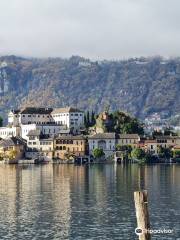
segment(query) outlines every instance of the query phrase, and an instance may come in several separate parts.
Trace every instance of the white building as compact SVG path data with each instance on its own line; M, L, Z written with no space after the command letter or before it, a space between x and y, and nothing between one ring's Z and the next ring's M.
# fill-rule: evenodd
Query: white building
M98 133L92 136L89 136L88 140L89 146L89 154L93 155L93 150L97 148L101 148L104 152L106 157L112 155L115 150L115 146L116 142L115 133Z
M51 137L54 137L54 135L58 135L61 131L61 130L65 129L65 126L59 125L56 124L56 123L53 123L49 124L21 124L21 137L25 139L27 139L27 137L28 133L32 130L40 130L41 134L48 135Z
M15 127L11 126L13 127L0 127L0 138L5 139L5 138L14 137L12 136L16 137L21 136L21 131L20 127Z
M53 118L52 120L51 112L54 110L51 108L42 108L28 107L22 110L11 110L8 115L8 123L11 125L16 126L22 124L34 124L32 123L39 124L44 124L54 122Z
M51 108L42 108L28 107L21 110L11 110L8 115L8 126L5 128L0 128L0 137L5 138L11 136L20 136L25 139L27 139L27 135L30 130L40 130L42 134L48 135L51 137L60 133L61 130L69 129L75 133L79 133L79 131L84 125L84 113L78 109L70 108L59 108L54 110Z
M51 114L53 118L53 119L57 124L66 125L67 127L68 128L74 130L75 132L84 127L84 113L80 110L73 108L70 107L66 108L58 108L53 110Z
M53 149L54 143L53 138L45 138L41 136L41 131L39 130L30 130L27 136L27 148L25 154L26 157L29 158L35 158L40 157L46 160L52 160L53 156Z

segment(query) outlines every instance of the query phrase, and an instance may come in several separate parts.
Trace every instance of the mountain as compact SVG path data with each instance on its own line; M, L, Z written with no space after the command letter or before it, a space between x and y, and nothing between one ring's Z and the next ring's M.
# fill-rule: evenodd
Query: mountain
M5 115L9 109L22 107L31 105L36 106L42 106L55 107L71 105L86 110L87 108L91 110L100 111L109 105L112 110L120 109L131 113L142 118L156 112L170 116L180 113L180 58L165 60L161 57L147 58L140 58L118 61L101 61L97 62L77 56L74 56L68 59L56 58L41 59L31 58L25 58L14 56L2 56L0 59L0 115Z

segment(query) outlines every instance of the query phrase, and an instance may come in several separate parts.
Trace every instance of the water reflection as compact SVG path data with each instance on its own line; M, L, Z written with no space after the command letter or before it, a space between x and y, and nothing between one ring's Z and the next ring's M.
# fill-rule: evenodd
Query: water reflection
M161 228L174 229L174 234L162 236L154 235L152 239L175 239L180 235L178 227L178 223L180 218L180 210L179 206L180 202L180 165L163 165L145 166L131 165L127 166L119 165L98 165L84 166L62 165L26 166L26 167L11 165L0 165L0 239L78 239L137 239L134 233L136 222L133 198L133 192L140 189L147 189L149 193L149 203L151 223L152 228L157 229Z

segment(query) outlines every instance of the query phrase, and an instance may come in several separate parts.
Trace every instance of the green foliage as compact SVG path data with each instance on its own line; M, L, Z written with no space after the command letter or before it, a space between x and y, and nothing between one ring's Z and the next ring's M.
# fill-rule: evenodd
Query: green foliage
M110 129L118 133L122 133L129 134L135 133L140 134L140 135L144 133L143 125L135 118L123 112L117 111L110 115L113 120L113 129Z
M159 157L163 158L167 158L167 159L171 157L172 157L173 154L171 149L162 147L163 146L159 146L158 149L158 153Z
M105 154L102 149L98 148L97 148L93 150L93 154L94 158L100 158L104 156Z
M173 157L176 158L180 158L180 150L174 150L173 153Z
M141 160L145 159L146 155L145 151L143 149L139 148L134 148L131 153L132 158L139 160Z
M92 110L91 115L89 111L87 111L86 113L85 111L84 118L84 123L86 128L94 126L96 122L95 112L93 111Z

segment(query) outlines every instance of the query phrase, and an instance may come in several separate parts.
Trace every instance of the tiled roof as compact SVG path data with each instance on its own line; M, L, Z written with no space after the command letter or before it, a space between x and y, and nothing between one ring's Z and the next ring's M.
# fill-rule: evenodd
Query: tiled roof
M97 134L90 136L89 135L89 139L115 139L115 133L97 133Z
M162 136L155 136L156 139L176 139L180 138L179 136L178 136L164 135Z
M16 114L20 113L20 110L16 109L12 109L10 112L14 113L12 114Z
M85 137L82 135L72 135L68 134L70 135L64 135L56 137L56 139L65 140L85 140Z
M177 149L179 150L180 149L180 145L176 145L172 148Z
M137 134L120 134L119 133L118 138L123 139L139 139L139 135Z
M69 107L65 107L67 108L57 108L52 111L52 114L65 113L66 113L69 112L67 113L72 112L84 112L80 110L75 108Z
M37 130L30 130L27 135L28 136L40 136L41 132L39 129L35 129Z
M32 107L28 107L26 108L22 110L21 109L21 114L49 114L54 110L51 108L40 108Z
M0 146L5 147L20 145L25 145L25 140L20 137L11 137L9 138L8 138L0 140Z

